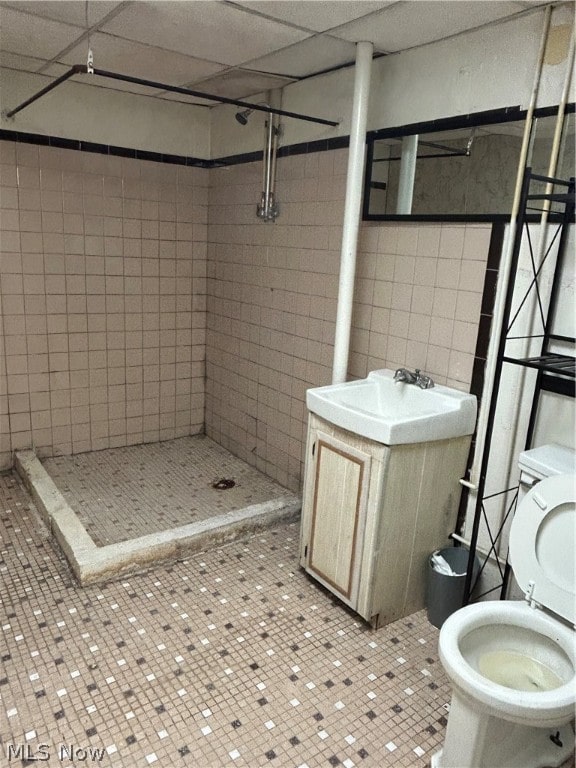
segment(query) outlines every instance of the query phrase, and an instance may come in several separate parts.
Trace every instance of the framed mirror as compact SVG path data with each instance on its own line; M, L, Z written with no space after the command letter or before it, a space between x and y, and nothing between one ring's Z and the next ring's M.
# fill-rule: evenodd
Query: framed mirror
M431 123L373 132L369 135L367 157L363 214L365 220L401 220L407 217L419 220L456 220L477 221L507 219L510 215L523 136L526 113L516 108L483 113ZM527 163L538 174L547 175L556 121L556 108L536 110L533 120ZM575 175L574 105L570 104L566 111L556 177L567 179Z

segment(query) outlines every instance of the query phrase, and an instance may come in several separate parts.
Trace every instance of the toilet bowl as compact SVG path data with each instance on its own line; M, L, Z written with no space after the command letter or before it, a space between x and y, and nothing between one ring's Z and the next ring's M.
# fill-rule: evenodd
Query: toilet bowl
M442 626L439 639L440 659L454 688L443 749L432 757L432 768L555 768L568 759L574 750L574 734L571 726L576 706L575 558L574 554L576 519L576 474L565 474L543 479L526 494L517 508L510 532L509 556L518 584L525 593L525 601L489 601L469 605L453 613Z

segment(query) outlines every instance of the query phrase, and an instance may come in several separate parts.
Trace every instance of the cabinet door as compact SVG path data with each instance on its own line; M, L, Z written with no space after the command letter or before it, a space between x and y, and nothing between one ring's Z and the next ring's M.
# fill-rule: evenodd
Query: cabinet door
M314 456L314 471L312 488L308 488L310 497L304 502L311 503L310 528L305 558L305 567L311 574L353 608L357 604L363 533L365 521L370 465L370 455L352 447L334 437L318 431L313 444Z

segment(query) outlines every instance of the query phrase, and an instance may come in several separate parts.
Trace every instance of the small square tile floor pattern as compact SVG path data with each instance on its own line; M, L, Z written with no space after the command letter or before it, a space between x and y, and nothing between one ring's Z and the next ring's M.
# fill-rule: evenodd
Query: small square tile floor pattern
M291 494L269 478L233 455L204 435L199 435L167 441L105 450L43 460L43 465L96 544L103 546L174 528ZM213 483L221 479L233 481L233 486L215 490Z
M278 525L248 539L119 581L80 589L53 545L33 505L14 474L0 475L0 543L1 611L0 734L4 760L24 765L48 753L50 766L92 755L101 764L127 768L150 765L207 768L226 766L425 766L443 736L449 690L436 655L436 632L420 614L373 633L304 575L297 565L298 525Z
M127 768L139 766L212 768L269 766L279 768L426 766L443 740L450 690L437 656L437 633L422 612L373 632L307 577L297 566L298 524L277 525L241 541L118 581L82 588L77 586L15 473L0 475L0 765L56 765L88 763Z

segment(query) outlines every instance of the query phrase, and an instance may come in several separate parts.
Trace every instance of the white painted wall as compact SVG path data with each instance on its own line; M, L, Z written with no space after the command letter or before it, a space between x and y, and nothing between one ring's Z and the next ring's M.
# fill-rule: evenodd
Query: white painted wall
M0 128L164 153L205 158L210 156L210 110L203 107L188 105L110 89L91 86L70 79L10 119L0 118ZM9 111L50 83L54 78L2 68L0 72L1 111ZM75 75L76 80L86 79L89 75Z
M528 108L544 20L544 10L538 10L508 21L484 27L449 39L378 59L373 64L368 130L396 126L474 112L517 105ZM340 125L335 128L283 118L282 145L349 135L354 74L352 67L290 85L282 90L282 109L340 121ZM212 109L212 157L222 157L233 153L255 151L262 148L261 131L255 121L242 128L234 119L235 108L221 106ZM565 75L566 57L561 54L559 63L545 63L538 107L558 104ZM553 27L573 24L574 12L568 5L554 10L552 20ZM574 101L574 82L569 100ZM554 48L562 47L559 41Z
M543 23L544 12L540 9L511 20L491 25L439 42L374 60L368 126L369 130L514 105L527 107ZM68 82L23 111L12 120L0 119L2 128L162 152L207 158L260 150L263 145L263 114L253 114L247 126L241 126L233 119L236 108L223 105L211 109ZM354 75L352 67L289 85L280 94L283 109L339 121L336 128L290 119L282 119L284 145L349 135ZM4 111L20 103L53 80L45 76L2 69L0 73L1 104ZM557 103L564 78L565 57L555 55L544 68L539 106ZM573 23L574 10L568 5L554 10L552 22L554 27ZM262 95L249 99L255 102L264 100ZM557 41L554 53L563 45ZM569 100L574 100L574 84Z
M529 102L544 20L544 10L478 29L450 39L411 50L382 59L380 66L376 65L371 117L374 127L385 127L516 105L526 108ZM560 97L566 65L565 56L559 64L545 66L538 106L545 106L557 103ZM560 9L553 14L552 25L561 24L567 17Z

